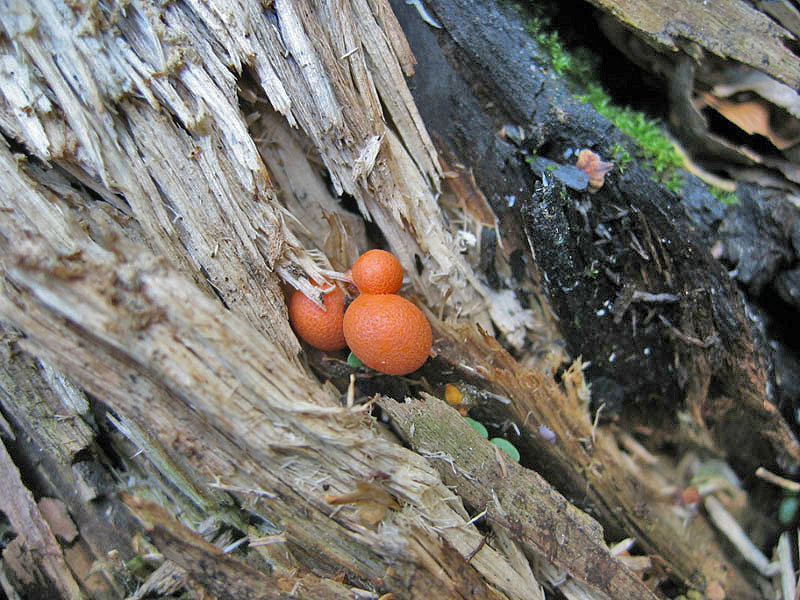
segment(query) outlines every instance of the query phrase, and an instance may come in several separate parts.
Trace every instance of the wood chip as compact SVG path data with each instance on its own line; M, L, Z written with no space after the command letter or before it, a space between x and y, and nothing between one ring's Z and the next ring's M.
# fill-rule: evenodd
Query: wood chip
M45 519L56 537L62 541L69 544L74 541L78 534L78 530L69 514L66 506L61 500L57 499L44 497L39 500L38 506L43 518Z

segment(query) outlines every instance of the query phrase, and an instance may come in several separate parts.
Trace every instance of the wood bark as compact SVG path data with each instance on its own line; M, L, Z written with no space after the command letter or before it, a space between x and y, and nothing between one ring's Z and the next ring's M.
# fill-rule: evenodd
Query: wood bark
M796 43L797 11L790 6L771 6L767 3L746 3L726 0L713 5L683 1L668 3L638 1L592 0L592 4L609 13L617 21L632 29L648 43L668 54L686 53L692 55L705 51L723 58L729 58L764 72L796 89L800 86L800 69L792 45Z
M199 2L99 4L43 0L0 7L0 126L7 142L0 147L0 314L3 338L0 468L3 472L2 511L17 538L4 549L0 580L8 597L49 587L58 598L145 596L182 587L196 597L275 598L544 598L542 585L571 599L657 598L654 588L667 574L688 587L722 586L732 598L759 598L759 587L699 513L686 531L680 531L671 502L616 443L613 430L597 429L578 394L587 390L579 368L559 384L541 357L564 342L539 285L548 261L533 264L537 241L530 209L517 224L495 199L532 181L515 167L492 195L480 190L497 181L488 162L519 151L496 141L497 119L518 113L530 87L512 70L503 76L515 85L496 96L505 111L471 122L460 112L430 116L406 84L416 59L392 8L385 0ZM378 239L399 256L407 275L406 291L427 311L436 335L435 358L408 384L345 368L344 355L323 356L304 347L289 328L283 294L292 286L320 300L311 280L342 279L353 258ZM799 452L786 424L759 404L763 371L733 366L730 351L709 367L692 369L700 408L710 373L750 378L750 387L730 396L763 420L760 454L797 462ZM465 29L466 13L436 2L430 5L445 28L428 55L416 51L421 75L437 60L463 64L454 49L480 54L464 40L471 30L482 44L509 24L503 12L489 13L479 29ZM512 464L437 396L447 382L475 392L474 411L518 424L522 465ZM625 534L664 566L650 581L608 550L608 543ZM446 80L467 91L455 109L497 92L491 77L480 86L450 66ZM39 499L57 498L78 530L75 537L46 518ZM678 336L664 345L686 362L703 360ZM35 554L43 556L32 582L19 581ZM356 380L382 393L354 401ZM530 64L523 38L508 63ZM541 147L551 134L552 117L533 132ZM690 305L678 325L686 332L695 313ZM725 440L708 446L724 455ZM480 149L464 150L471 137Z
M760 464L778 462L792 470L800 457L800 444L768 399L770 377L739 295L722 266L710 254L681 207L679 198L637 165L612 171L597 194L568 188L546 169L535 174L529 166L537 155L551 158L551 166L570 166L562 157L579 148L590 148L609 158L615 146L633 149L631 141L585 103L576 100L564 82L553 81L546 67L528 67L542 53L525 31L525 17L512 8L497 11L491 3L475 3L469 20L455 3L444 1L428 3L448 34L437 38L406 12L399 11L412 45L427 56L412 81L429 128L455 153L474 167L476 178L486 184L508 255L531 249L536 257L532 278L539 281L560 320L558 326L573 354L591 358L590 376L603 391L607 410L615 411L623 396L631 411L641 411L643 420L656 413L665 401L673 412L675 398L683 395L698 427L697 441L708 447L719 446L753 470ZM518 128L524 134L517 144L499 135L479 138L477 130L500 132L505 125ZM704 418L709 384L719 397L718 409ZM754 422L763 434L756 439L741 435L738 424L748 427ZM667 294L670 302L647 301L656 294ZM501 28L511 34L501 39L495 32Z

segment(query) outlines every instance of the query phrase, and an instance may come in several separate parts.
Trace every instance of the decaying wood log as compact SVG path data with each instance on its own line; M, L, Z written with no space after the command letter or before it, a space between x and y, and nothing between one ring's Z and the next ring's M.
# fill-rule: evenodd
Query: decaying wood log
M697 426L712 448L716 443L750 469L777 460L790 470L799 463L800 444L768 400L769 377L737 291L724 270L697 237L676 196L635 164L610 172L602 189L595 194L569 189L547 170L534 174L528 164L530 156L544 155L561 165L564 156L580 148L592 148L602 156L611 158L614 146L630 147L631 142L587 104L575 99L564 84L552 80L545 67L529 66L542 54L525 30L524 16L511 8L496 10L491 3L476 3L467 14L454 2L430 1L431 12L448 32L438 37L397 6L412 45L425 58L412 81L418 102L431 130L475 169L476 178L492 193L486 195L499 219L507 252L530 242L539 273L571 352L592 362L587 373L596 384L596 401L613 412L620 402L638 404L643 418L657 413L658 405L685 396ZM515 145L501 136L479 136L477 130L499 132L507 124L522 131L522 141ZM720 398L719 413L703 416L710 383ZM749 428L755 422L762 433L758 438L739 435L738 424ZM666 294L672 299L668 303L647 301L653 294ZM553 185L542 185L541 174Z
M313 600L346 597L351 590L345 585L329 579L322 579L309 575L292 578L278 578L274 580L240 560L234 558L176 521L168 512L158 505L147 503L136 497L124 496L125 500L145 521L147 534L166 556L186 566L186 570L193 580L199 583L209 592L216 596L242 600L252 598L270 600L297 597L308 598Z
M658 488L659 480L648 480L621 450L615 438L597 427L580 396L585 384L579 363L574 364L564 377L569 383L564 394L548 376L523 368L492 339L470 331L443 329L438 356L449 363L450 369L462 372L462 377L489 393L478 400L474 412L517 424L521 434L514 439L522 454L572 501L596 515L613 536L631 535L651 554L663 558L674 572L690 585L703 589L715 582L724 582L725 589L734 597L758 597L745 576L729 558L707 521L701 516L686 524L674 509L672 498ZM462 495L468 503L469 493Z
M796 55L791 48L797 41L795 34L783 27L766 13L746 2L726 1L710 4L685 1L660 3L643 1L591 0L592 4L611 14L616 21L633 30L647 42L665 53L687 52L690 56L705 51L721 57L730 58L764 72L786 83L793 88L800 88L800 69ZM797 20L787 19L786 26L791 27ZM776 13L765 6L768 12Z
M442 500L451 495L422 459L383 436L360 407L352 410L339 405L334 394L285 360L277 347L236 316L220 312L218 303L194 288L160 261L138 248L128 248L122 230L117 231L114 254L99 248L76 229L70 240L83 246L68 257L53 250L43 236L31 228L43 219L13 221L16 212L4 212L3 229L7 274L2 313L28 334L20 343L72 374L84 388L103 398L121 415L148 428L199 490L217 488L255 497L251 511L290 534L290 538L315 560L398 594L414 596L426 589L440 590L441 595L461 585L443 573L432 573L423 566L439 535L429 538L430 522L451 524L442 531L442 544L452 545L464 554L477 546L481 535L467 525L465 517ZM406 505L408 493L417 498L377 531L363 522L353 508L336 509L325 501L328 494L354 491L358 482L376 480ZM467 574L477 566L496 585L508 588L511 597L525 597L519 582L501 568L503 558L488 546L459 568ZM56 326L66 319L67 329ZM51 283L59 289L46 292ZM403 543L404 529L410 537ZM405 581L414 581L409 591Z
M106 577L99 571L90 573L93 562L105 560L111 554L124 562L136 556L131 541L140 529L115 496L115 482L101 460L93 429L87 423L91 418L89 404L83 392L57 371L33 359L27 354L17 350L16 341L21 336L14 331L2 328L4 364L0 370L0 387L8 400L3 402L3 408L15 430L25 434L9 440L17 455L27 457L23 465L26 483L36 480L36 492L46 498L59 498L80 533L80 540L68 540L63 555L75 577L97 598L117 598L124 595L124 586L113 577Z
M507 12L430 2L433 15L445 27L438 35L414 8L375 0L242 2L88 3L39 0L0 9L0 179L0 302L4 365L0 373L0 463L10 486L0 494L3 514L18 537L4 549L0 582L13 598L25 552L46 551L36 586L48 585L58 598L142 596L183 588L196 597L275 598L299 597L543 599L543 586L571 599L656 598L665 579L689 588L724 589L730 598L758 598L767 581L751 572L718 538L702 513L683 530L671 502L590 412L579 360L557 383L552 377L563 335L575 355L575 331L591 331L589 319L558 328L552 315L577 300L595 312L594 297L551 294L552 309L543 299L542 282L555 261L543 249L553 238L535 228L537 199L573 218L575 197L557 187L536 188L521 151L575 144L603 151L624 139L594 113L576 118L568 91L534 65L543 57ZM323 357L299 344L288 323L283 294L292 286L320 300L311 280L343 279L355 256L377 242L394 250L406 270L406 292L428 311L436 336L434 360L405 382L346 367L342 353ZM675 396L683 383L657 374L677 356L688 373L688 403L707 451L736 457L724 423L715 429L706 404L711 378L731 379L723 397L761 420L758 440L738 447L760 464L797 463L800 452L786 424L763 403L764 372L758 362L734 365L734 354L751 351L746 331L708 361L703 343L713 338L703 308L688 301L655 321L653 356L632 366L647 376L635 385ZM665 225L637 202L638 166L628 179L614 177L597 198L627 203L645 219L641 261L622 276L678 286L711 285L727 302L735 295L697 242L685 242L707 273L683 277L681 255L662 250ZM520 466L476 435L458 413L430 394L449 383L475 393L474 414L512 422L519 430ZM551 285L583 274L586 241L567 217L564 233L572 272L552 272ZM608 285L632 303L679 297L672 287ZM602 373L613 373L604 339L614 330L600 328L583 348ZM77 531L45 521L40 498L58 499ZM625 563L606 545L628 535L645 554ZM525 130L517 145L495 135L505 123ZM741 315L734 310L720 327L741 327ZM415 98L404 79L417 68ZM677 243L688 233L676 224L669 234ZM358 398L362 384L382 393Z
M595 521L573 507L539 476L519 466L481 436L451 408L434 397L426 401L411 401L404 403L385 401L381 404L414 450L433 460L445 482L452 485L465 502L474 507L485 507L486 519L496 531L500 531L521 545L526 552L541 555L570 577L590 588L598 588L611 598L619 598L634 594L650 597L650 593L643 587L635 574L616 565L602 542L602 534Z

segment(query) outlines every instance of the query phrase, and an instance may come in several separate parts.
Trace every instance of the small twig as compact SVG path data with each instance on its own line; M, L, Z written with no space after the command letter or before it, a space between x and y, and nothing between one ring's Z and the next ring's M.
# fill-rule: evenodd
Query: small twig
M421 2L420 0L406 0L406 4L413 6L417 11L422 20L429 25L434 28L441 29L442 27L428 12Z
M483 396L494 399L498 401L502 404L508 405L512 402L506 397L484 390L480 393Z
M671 324L664 316L659 314L658 316L661 322L677 337L687 343L698 346L702 348L708 348L710 347L719 341L719 335L715 333L704 340L701 340L695 337L687 335Z
M482 537L477 547L468 554L465 558L468 563L472 560L483 547L486 543L486 538Z
M215 481L211 483L208 483L208 487L234 493L249 494L255 495L260 497L273 498L277 498L276 494L264 490L253 488L248 488L223 484L218 476L214 474Z
M728 539L747 561L755 567L759 572L768 577L774 576L780 569L779 564L771 563L765 555L756 547L736 520L728 512L717 498L713 496L707 496L704 500L704 506L714 524Z
M488 510L484 508L484 510L471 519L463 525L465 527L473 524L482 518L487 514Z
M351 410L354 404L355 396L355 382L356 378L354 373L351 372L347 392L346 407Z
M782 600L794 600L797 581L795 577L792 556L789 533L785 531L780 535L777 548L778 562L780 569L780 576L782 595Z
M249 540L249 536L245 536L229 544L222 549L223 553L227 554L231 552Z
M756 471L755 475L764 480L779 486L790 492L796 493L800 492L800 483L782 477L775 474L763 467L759 467Z
M319 416L332 415L363 412L368 410L375 401L371 400L366 403L352 408L342 407L332 407L318 406L306 403L286 408L287 412Z
M636 541L631 538L626 538L609 548L609 550L612 556L618 556L623 553L628 551L635 545Z
M344 60L348 58L360 50L360 47L354 47L354 48L346 52L346 53L339 57L339 60Z
M650 261L650 258L646 251L644 250L635 234L631 231L630 233L632 240L630 247L639 254L640 257L646 261Z
M605 407L605 403L602 403L598 408L595 414L595 417L592 425L591 434L591 438L593 445L596 441L596 430L599 422L600 414L604 407Z
M254 547L265 546L274 544L279 543L286 543L288 540L286 532L283 532L279 534L265 536L251 539L249 545L251 548Z
M668 293L661 293L655 294L638 290L633 292L632 299L633 302L640 301L638 302L659 303L671 303L678 302L679 299L676 295Z

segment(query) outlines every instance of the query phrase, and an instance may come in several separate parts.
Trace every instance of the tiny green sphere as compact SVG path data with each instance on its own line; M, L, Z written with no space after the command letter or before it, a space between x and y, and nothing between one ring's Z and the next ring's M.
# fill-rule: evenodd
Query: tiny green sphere
M358 368L364 365L362 362L351 350L347 358L347 363L350 367L354 368Z
M794 495L786 496L781 502L778 511L779 520L782 525L786 526L791 524L794 520L800 506L800 499Z
M477 421L468 417L465 417L466 421L469 422L472 427L480 434L484 437L488 439L488 431L484 425Z
M503 438L496 437L488 441L506 452L510 456L519 463L520 457L519 452L514 445L507 440Z

